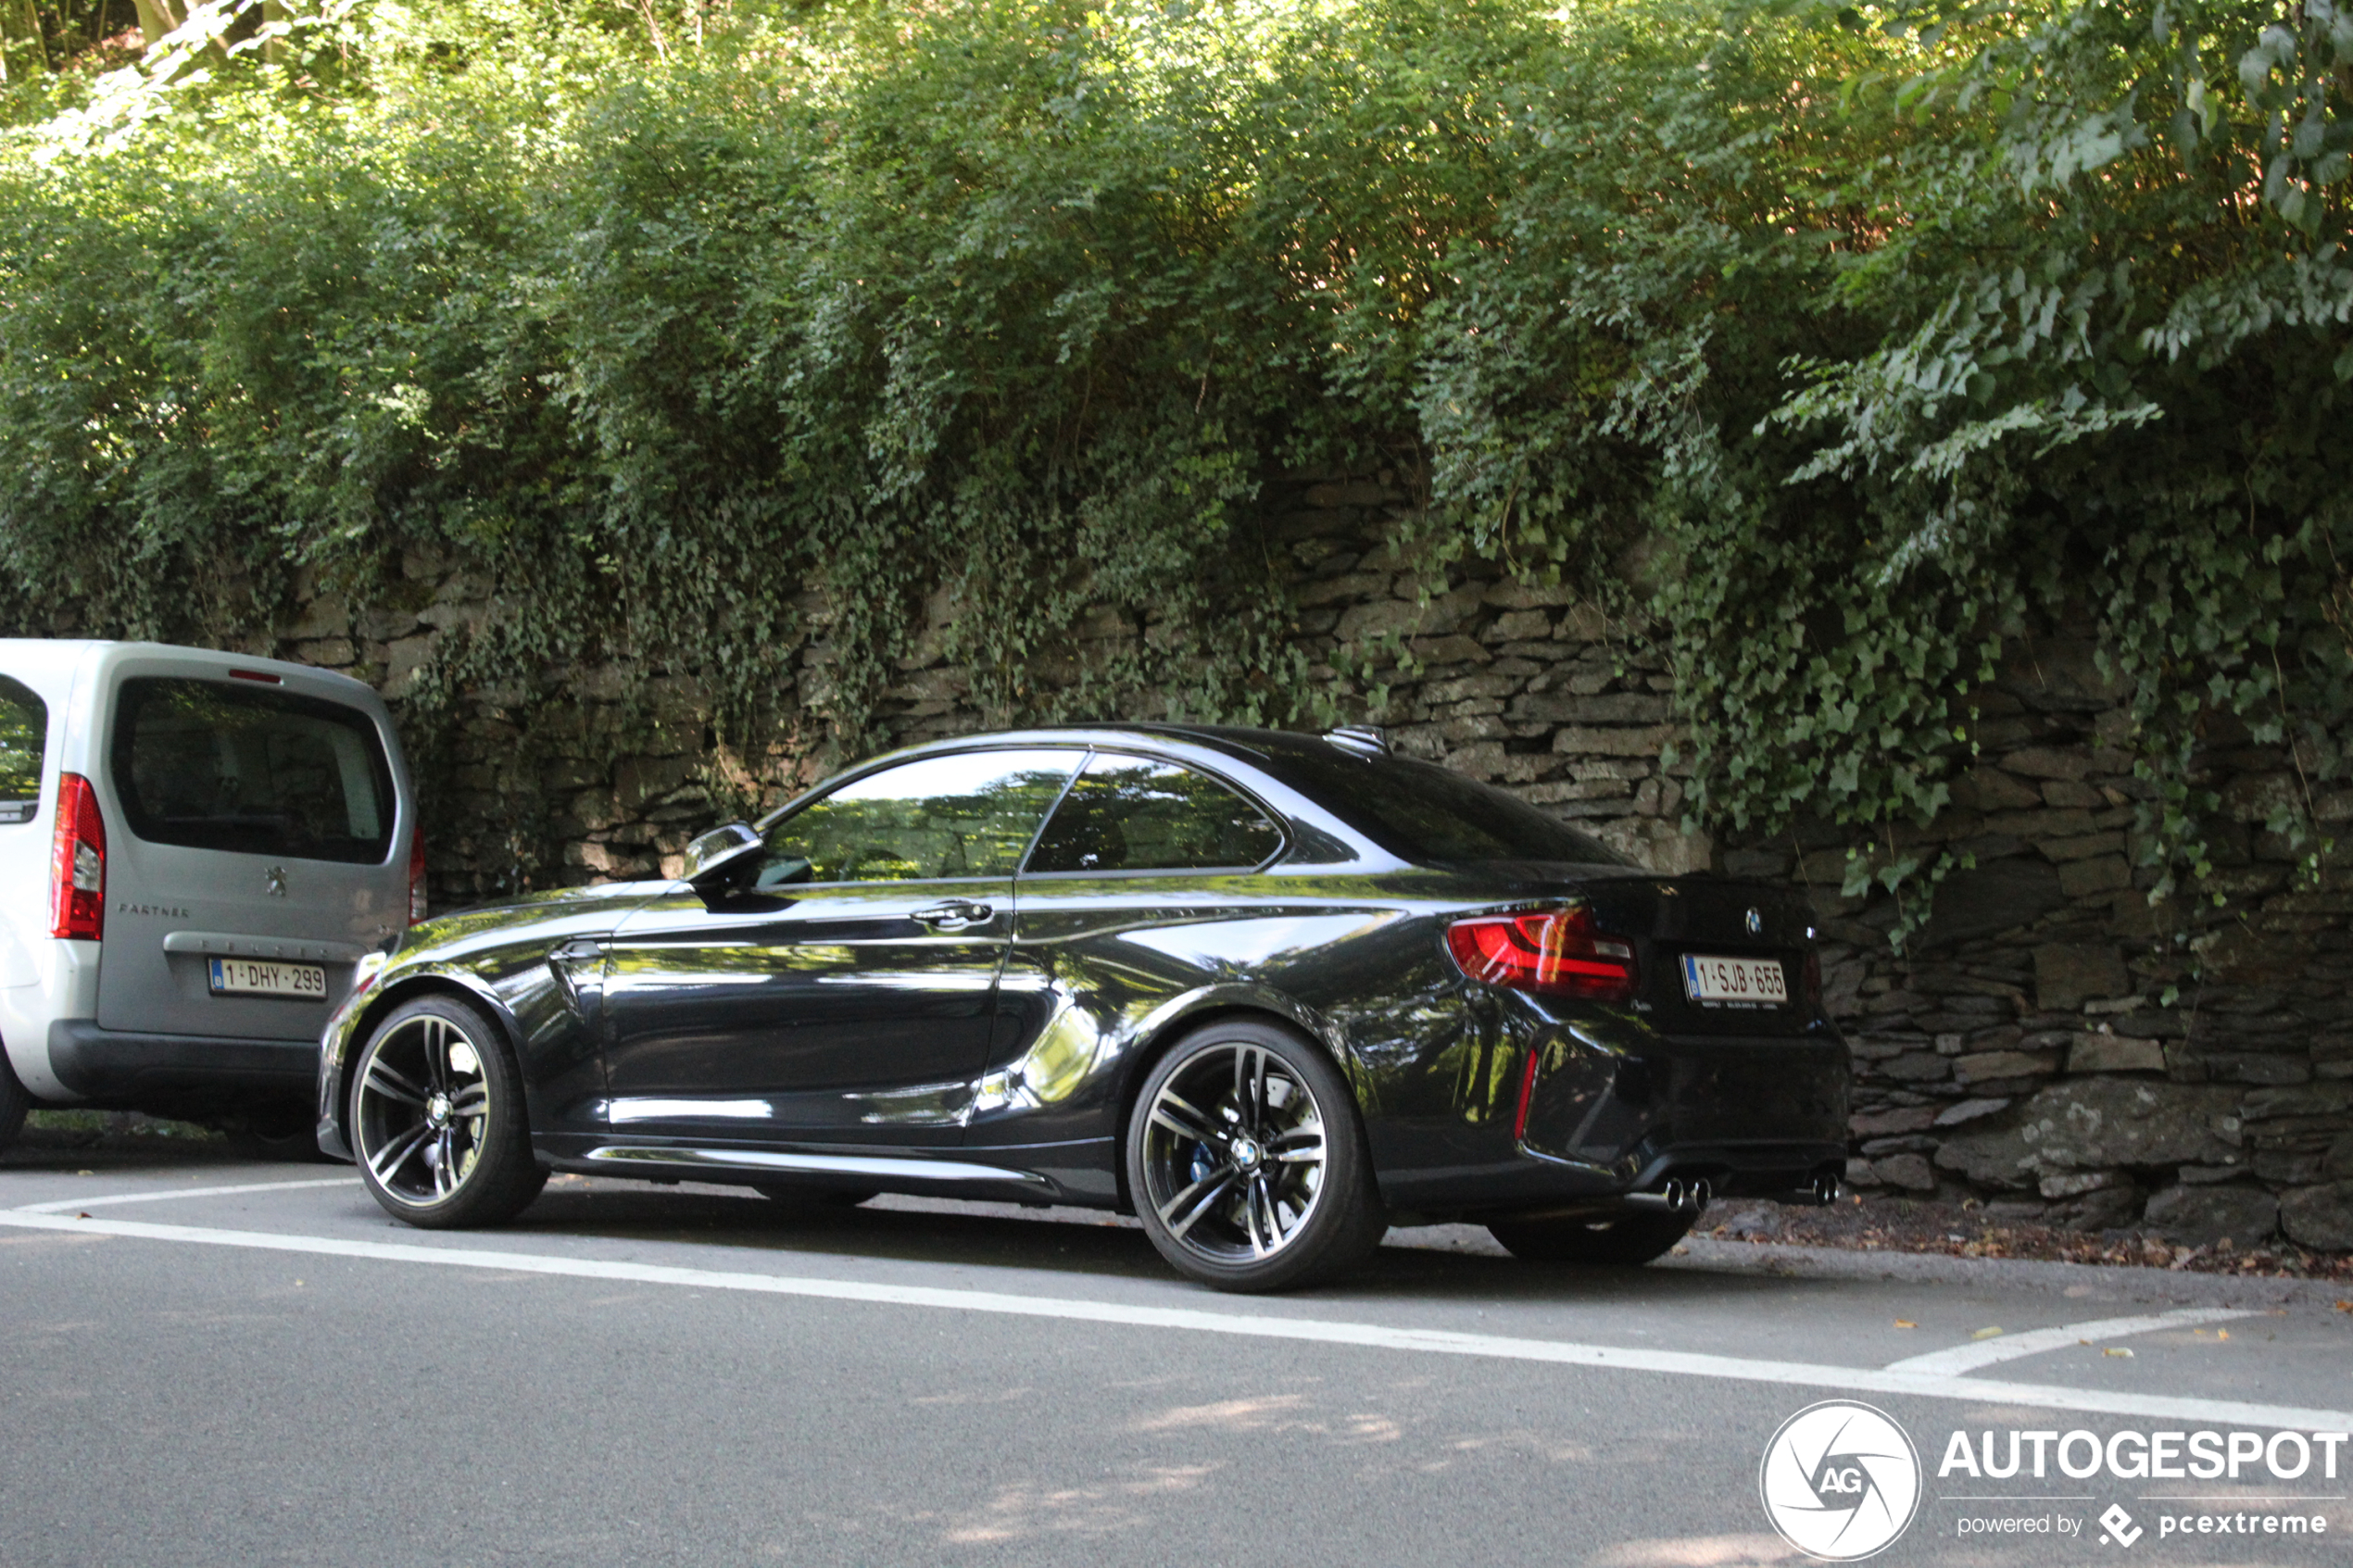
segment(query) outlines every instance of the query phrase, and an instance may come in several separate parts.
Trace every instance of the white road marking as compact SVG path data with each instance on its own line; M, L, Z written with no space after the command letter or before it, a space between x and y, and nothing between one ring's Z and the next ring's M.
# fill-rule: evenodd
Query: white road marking
M1886 1370L1949 1374L1963 1374L1983 1366L2040 1354L2084 1342L2135 1336L2163 1330L2259 1315L2252 1311L2219 1309L2180 1309L2160 1314L2097 1320L2004 1336L1906 1358L1888 1364Z
M345 1185L360 1185L358 1176L336 1177L97 1196L27 1205L11 1212L37 1214L74 1211L103 1205L113 1205Z
M1782 1385L2201 1423L2308 1430L2353 1431L2353 1412L2024 1384L1914 1372L1760 1360L1321 1320L847 1280L732 1272L539 1254L70 1217L17 1210L0 1211L0 1225L383 1261L770 1294L799 1298L1053 1319Z

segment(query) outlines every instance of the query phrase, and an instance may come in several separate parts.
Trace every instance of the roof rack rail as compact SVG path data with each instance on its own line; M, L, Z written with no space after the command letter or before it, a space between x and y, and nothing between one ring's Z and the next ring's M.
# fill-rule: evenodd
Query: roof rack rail
M1365 725L1350 725L1339 727L1326 733L1324 738L1334 745L1365 756L1385 756L1390 754L1391 748L1387 732L1380 727Z

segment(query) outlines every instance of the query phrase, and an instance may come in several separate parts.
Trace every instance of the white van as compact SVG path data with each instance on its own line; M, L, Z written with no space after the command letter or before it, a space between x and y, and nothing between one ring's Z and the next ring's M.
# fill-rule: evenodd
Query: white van
M0 1147L15 1136L29 1108L78 1106L128 1109L214 1123L291 1155L309 1150L319 1038L362 956L423 915L423 851L409 780L387 709L372 690L349 677L290 663L156 644L0 639Z

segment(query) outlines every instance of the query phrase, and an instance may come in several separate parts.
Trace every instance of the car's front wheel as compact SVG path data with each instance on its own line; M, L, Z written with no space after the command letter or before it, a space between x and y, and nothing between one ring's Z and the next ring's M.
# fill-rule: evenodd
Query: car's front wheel
M1166 1261L1189 1277L1224 1291L1269 1291L1327 1278L1367 1257L1387 1230L1359 1118L1348 1083L1324 1052L1289 1030L1252 1020L1213 1022L1183 1037L1152 1069L1139 1092L1126 1136L1126 1175L1145 1233Z
M1487 1227L1495 1239L1516 1257L1528 1261L1630 1266L1644 1264L1665 1254L1689 1233L1695 1217L1692 1212L1655 1212L1630 1211L1610 1219L1549 1218L1491 1221Z
M499 1224L519 1213L538 1195L548 1174L533 1159L520 1073L499 1031L479 1010L451 996L428 994L397 1007L375 1028L359 1058L351 1090L350 1136L365 1184L383 1208L406 1223L429 1229Z

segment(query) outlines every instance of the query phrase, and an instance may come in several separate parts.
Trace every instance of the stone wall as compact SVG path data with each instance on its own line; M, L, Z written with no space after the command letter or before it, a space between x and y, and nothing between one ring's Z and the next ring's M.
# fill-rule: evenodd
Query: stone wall
M1989 1214L2096 1229L2144 1223L2183 1241L2254 1243L2279 1233L2312 1248L2353 1248L2353 884L2339 872L2298 882L2291 848L2261 825L2300 777L2292 759L2216 719L2201 764L2223 800L2213 882L2233 903L2183 947L2170 911L2152 910L2133 827L2139 784L2119 743L2127 723L2082 646L2055 640L2020 647L1982 706L1982 760L1920 843L1967 850L1976 860L1936 889L1928 922L1899 958L1886 938L1900 915L1894 897L1844 895L1853 835L1817 826L1758 843L1724 842L1684 824L1686 767L1663 761L1676 737L1669 677L1641 627L1614 622L1570 594L1458 571L1438 591L1392 542L1409 499L1393 476L1301 473L1270 484L1261 523L1265 549L1295 571L1298 645L1345 705L1387 687L1378 710L1400 748L1509 788L1667 872L1704 869L1804 883L1822 918L1826 985L1857 1061L1851 1183L1865 1191L1983 1199ZM718 750L695 683L600 668L569 671L554 702L489 689L467 694L447 745L428 758L434 897L446 906L508 886L660 874L724 807L774 803L836 767L826 602L812 594L793 687L777 695L800 721L754 758ZM274 651L348 670L401 697L448 632L479 614L480 591L428 560L413 559L403 604L354 616L331 601L312 600ZM879 730L894 744L988 726L940 649L955 604L944 595L878 712ZM1105 611L1032 673L1052 686L1150 633ZM1336 656L1387 638L1412 659L1350 683ZM2353 820L2353 791L2312 802L2337 832Z

